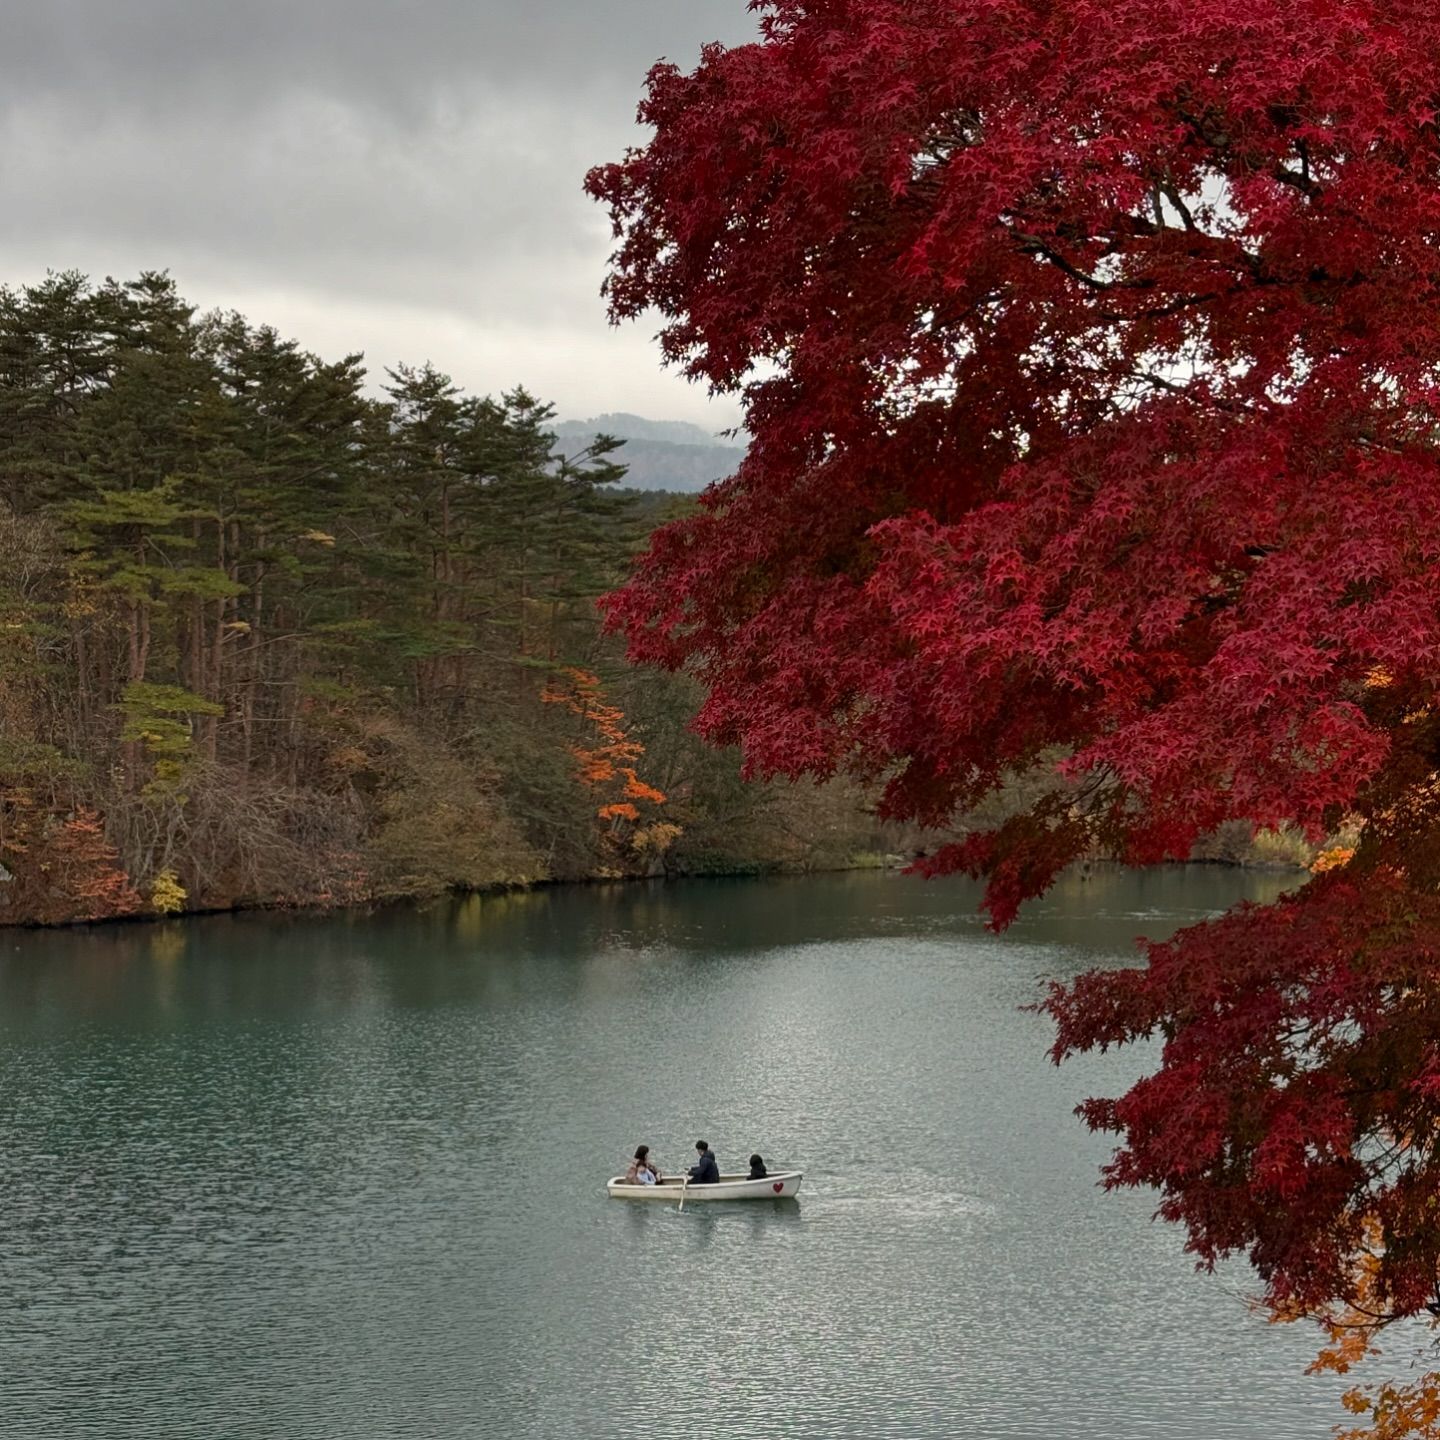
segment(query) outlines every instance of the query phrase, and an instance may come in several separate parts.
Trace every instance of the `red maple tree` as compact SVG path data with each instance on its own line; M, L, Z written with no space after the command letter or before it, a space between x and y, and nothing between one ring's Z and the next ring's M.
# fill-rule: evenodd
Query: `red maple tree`
M587 181L611 212L618 244L606 290L617 321L658 309L666 358L718 390L742 393L752 444L737 474L705 495L700 513L664 528L608 611L638 660L694 670L708 687L699 725L716 742L741 742L753 772L826 775L845 768L881 782L888 814L940 824L1059 751L1068 781L1009 824L933 855L926 868L980 873L998 926L1074 857L1099 846L1135 864L1186 856L1197 836L1228 820L1298 824L1316 836L1351 816L1364 826L1355 857L1273 908L1248 908L1149 949L1146 968L1091 976L1051 994L1057 1056L1153 1035L1164 1040L1161 1068L1118 1100L1091 1102L1087 1119L1120 1137L1109 1183L1154 1185L1200 1259L1247 1251L1277 1306L1295 1314L1355 1300L1356 1255L1378 1234L1365 1295L1386 1317L1413 1312L1433 1295L1440 1258L1440 707L1440 129L1440 11L1405 0L766 0L758 44L706 50L694 74L657 65L639 112L654 138Z

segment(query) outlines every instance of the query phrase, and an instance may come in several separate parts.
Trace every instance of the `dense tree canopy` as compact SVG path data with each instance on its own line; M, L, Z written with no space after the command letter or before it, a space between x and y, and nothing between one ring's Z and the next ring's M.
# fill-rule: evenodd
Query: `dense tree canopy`
M375 394L356 355L329 363L236 314L196 315L164 274L96 285L69 273L0 293L0 922L55 922L252 903L326 903L543 879L781 863L804 852L776 819L815 835L825 822L771 789L734 794L735 759L710 756L684 734L689 686L627 669L600 632L593 599L623 573L655 507L617 489L613 441L555 444L548 408L519 388L497 399L468 395L431 366L399 367ZM847 844L872 828L850 796L841 807Z
M607 288L616 319L659 308L667 357L720 390L743 390L753 446L737 475L707 494L702 512L662 530L610 609L637 658L694 670L708 688L701 724L713 739L742 742L756 771L824 775L846 768L883 781L888 813L937 824L1060 754L1061 775L1024 815L935 854L929 868L983 873L997 924L1076 856L1099 845L1136 864L1186 855L1199 834L1225 821L1364 826L1354 858L1272 909L1243 911L1150 949L1148 968L1089 978L1052 996L1060 1054L1157 1035L1166 1043L1159 1073L1087 1114L1122 1139L1110 1180L1155 1185L1200 1258L1248 1251L1278 1306L1314 1311L1353 1298L1364 1254L1366 1302L1380 1318L1417 1311L1433 1294L1440 1257L1440 782L1440 464L1436 430L1440 388L1440 18L1420 0L1300 4L1263 0L765 0L761 43L707 51L694 74L658 65L641 108L651 143L588 178L620 241Z

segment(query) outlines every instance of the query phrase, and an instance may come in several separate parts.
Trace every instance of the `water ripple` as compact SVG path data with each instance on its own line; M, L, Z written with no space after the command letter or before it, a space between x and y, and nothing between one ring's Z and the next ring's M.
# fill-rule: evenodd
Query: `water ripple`
M1301 1377L1313 1337L1263 1328L1244 1311L1245 1273L1199 1278L1142 1196L1104 1197L1093 1182L1105 1149L1071 1119L1077 1097L1124 1084L1145 1058L1051 1070L1042 1021L1015 1008L1033 995L1034 977L1127 952L1111 929L1127 913L1184 917L1224 904L1213 875L1163 891L1101 879L999 941L971 924L972 892L881 876L546 896L358 920L216 920L165 932L134 929L26 939L0 963L0 1437L31 1440L307 1439L560 1440L671 1425L722 1437L1217 1440L1323 1435L1336 1418L1333 1386ZM673 1169L703 1132L730 1166L758 1147L773 1165L807 1169L800 1203L638 1206L607 1200L602 1184L641 1138Z

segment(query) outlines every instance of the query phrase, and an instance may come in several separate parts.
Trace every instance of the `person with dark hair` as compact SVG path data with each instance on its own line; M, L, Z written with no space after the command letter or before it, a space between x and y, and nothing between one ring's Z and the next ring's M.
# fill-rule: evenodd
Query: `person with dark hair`
M694 1144L699 1156L697 1164L689 1169L690 1182L698 1184L718 1183L720 1179L718 1163L705 1140L699 1140Z
M749 1179L754 1180L768 1178L768 1172L764 1163L762 1156L757 1153L750 1157L750 1166Z
M657 1165L649 1159L649 1146L642 1144L636 1150L624 1177L627 1184L638 1184L651 1185L660 1183L661 1176Z

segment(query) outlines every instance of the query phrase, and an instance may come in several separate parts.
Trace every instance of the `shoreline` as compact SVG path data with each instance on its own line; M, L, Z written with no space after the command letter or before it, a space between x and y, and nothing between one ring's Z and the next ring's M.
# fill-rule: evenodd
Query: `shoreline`
M0 919L0 933L35 933L183 922L228 915L281 914L310 917L344 913L380 912L467 898L606 885L664 884L693 880L755 880L870 872L903 873L918 857L862 851L846 863L795 867L758 864L754 867L666 872L643 875L598 875L450 888L441 891L311 903L295 903L259 901L198 908L167 914L149 912L56 922ZM1207 856L1143 867L1130 867L1108 857L1077 861L1060 874L1079 873L1084 877L1097 870L1115 872L1138 868L1153 869L1196 866L1280 874L1307 874L1308 867L1282 861L1229 859Z

